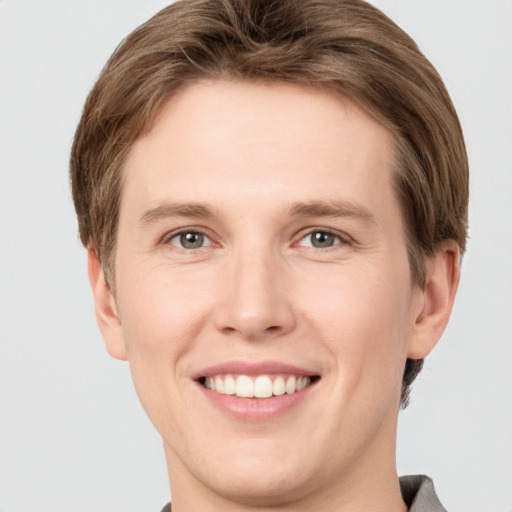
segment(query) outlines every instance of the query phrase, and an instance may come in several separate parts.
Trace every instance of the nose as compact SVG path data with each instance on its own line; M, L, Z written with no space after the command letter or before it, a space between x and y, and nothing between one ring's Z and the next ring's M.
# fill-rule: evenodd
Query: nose
M244 339L253 341L279 337L292 331L296 324L296 316L294 310L288 276L283 262L280 262L278 257L252 250L236 256L228 265L229 269L224 275L223 290L216 312L215 322L217 328L225 334L237 334Z

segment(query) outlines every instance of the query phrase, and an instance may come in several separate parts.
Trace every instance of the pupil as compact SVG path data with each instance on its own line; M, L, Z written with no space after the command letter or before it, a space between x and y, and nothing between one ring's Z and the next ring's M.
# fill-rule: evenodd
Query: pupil
M203 234L191 232L181 235L181 240L180 241L183 247L186 248L192 249L201 247L203 244L204 238Z
M318 248L329 247L333 245L334 241L334 235L324 232L315 232L313 235L313 246Z

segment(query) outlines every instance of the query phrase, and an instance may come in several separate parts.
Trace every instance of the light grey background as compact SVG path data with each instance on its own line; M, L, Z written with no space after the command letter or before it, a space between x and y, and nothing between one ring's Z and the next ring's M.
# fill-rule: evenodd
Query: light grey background
M77 228L68 186L67 163L72 137L85 97L100 69L121 38L165 4L156 0L0 0L0 512L157 511L170 498L161 441L142 411L131 384L127 365L108 358L96 327L86 274L85 252L77 241ZM426 473L434 477L441 500L451 512L512 512L512 0L375 0L377 4L413 36L444 77L459 112L465 130L471 165L471 238L463 269L463 278L451 324L414 388L411 407L400 415L398 466L400 473Z

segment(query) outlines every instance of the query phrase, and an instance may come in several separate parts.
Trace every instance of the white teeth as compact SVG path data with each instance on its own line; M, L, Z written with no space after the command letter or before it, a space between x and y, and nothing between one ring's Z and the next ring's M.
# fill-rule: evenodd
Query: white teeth
M296 390L296 378L293 376L292 376L288 378L286 382L286 392L287 394L291 394L295 392Z
M224 384L223 380L220 376L216 376L215 379L215 390L220 393L224 393Z
M287 376L286 381L284 376L279 375L272 380L268 375L261 375L254 378L246 375L240 375L236 377L232 375L217 375L205 378L204 385L207 388L222 394L233 395L246 398L268 398L274 396L280 396L285 394L291 394L300 391L311 384L311 378L307 376L295 377L297 376Z
M252 379L249 377L244 375L240 375L236 381L236 388L235 395L241 397L254 397L254 387Z
M234 378L230 375L227 375L224 381L224 393L230 395L234 395L236 392L236 383Z
M273 391L273 387L272 382L268 376L260 376L256 378L254 385L254 396L258 398L267 398L272 396Z
M303 389L309 385L310 383L310 378L308 377L303 377L299 378L296 385L297 391L299 391Z
M285 382L283 377L279 376L274 380L273 387L273 391L272 391L275 396L279 396L285 394L286 389L285 388Z

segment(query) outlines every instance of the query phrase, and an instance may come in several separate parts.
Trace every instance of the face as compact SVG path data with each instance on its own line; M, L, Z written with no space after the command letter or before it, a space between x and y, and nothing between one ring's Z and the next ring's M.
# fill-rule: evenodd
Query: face
M136 142L126 163L115 265L116 295L107 346L112 354L129 360L135 386L146 411L163 438L171 476L181 487L256 504L300 499L333 485L350 486L353 479L394 461L394 442L403 368L412 342L423 295L411 282L402 218L392 185L393 140L390 133L351 102L326 92L283 84L253 84L223 81L204 81L185 87L168 102L151 132Z

